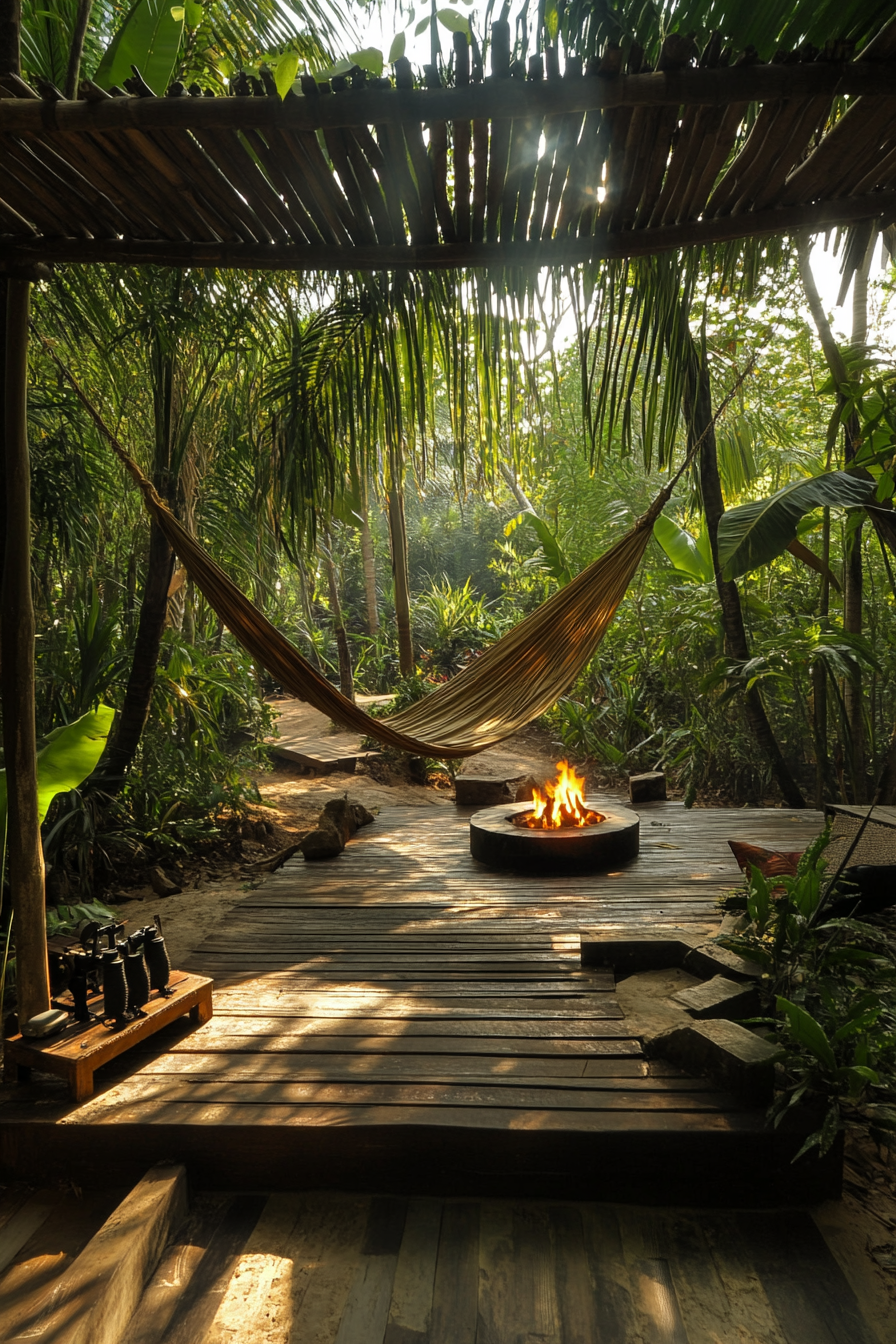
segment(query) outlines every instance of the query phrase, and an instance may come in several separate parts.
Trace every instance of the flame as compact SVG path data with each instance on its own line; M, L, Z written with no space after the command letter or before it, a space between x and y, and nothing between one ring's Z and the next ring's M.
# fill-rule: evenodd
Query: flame
M533 789L533 805L532 810L518 817L518 823L528 828L549 830L564 827L583 827L593 825L603 820L602 815L587 808L584 794L585 778L577 775L574 768L565 760L557 763L557 780L546 783L544 795L538 788Z

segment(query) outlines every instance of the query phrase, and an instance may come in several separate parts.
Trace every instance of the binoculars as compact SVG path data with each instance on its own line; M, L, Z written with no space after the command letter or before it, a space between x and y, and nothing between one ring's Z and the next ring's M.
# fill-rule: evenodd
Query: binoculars
M98 993L101 983L103 996L102 1020L113 1019L117 1027L145 1015L143 1010L153 990L167 998L172 992L168 987L171 969L160 919L156 915L154 923L126 937L122 937L124 925L113 923L103 926L93 922L81 929L81 950L67 953L69 984L74 1006L74 1021L89 1023L94 1017L87 1006L91 992Z

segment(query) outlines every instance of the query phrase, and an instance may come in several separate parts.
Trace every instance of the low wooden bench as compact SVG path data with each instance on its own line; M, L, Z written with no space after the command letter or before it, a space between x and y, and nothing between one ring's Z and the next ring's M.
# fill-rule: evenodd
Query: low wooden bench
M213 1015L212 991L214 982L209 977L173 971L169 981L170 997L163 997L155 991L144 1009L145 1016L119 1025L97 1019L88 1023L70 1022L61 1033L42 1039L31 1039L18 1034L4 1042L4 1079L24 1082L29 1080L32 1068L59 1075L67 1081L74 1101L81 1102L93 1095L95 1070L151 1036L164 1026L188 1013L196 1024L206 1023ZM93 1012L102 1011L102 998L88 1004Z

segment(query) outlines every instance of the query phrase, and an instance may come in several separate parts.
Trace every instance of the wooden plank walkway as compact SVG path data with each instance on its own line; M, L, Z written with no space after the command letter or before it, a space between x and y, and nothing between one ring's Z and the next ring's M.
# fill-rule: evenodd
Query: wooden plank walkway
M129 1326L129 1338L147 1344L286 1344L288 1340L329 1344L622 1344L878 1344L853 1290L808 1214L716 1214L551 1202L469 1201L360 1196L275 1194L271 1196L199 1197L190 1230L170 1247Z
M423 1344L796 1344L881 1344L870 1323L886 1321L885 1289L869 1295L867 1276L850 1283L809 1214L704 1212L556 1201L416 1198L330 1193L232 1193L213 1191L194 1194L185 1219L175 1224L122 1335L131 1344ZM122 1215L124 1190L37 1190L18 1184L0 1191L0 1340L47 1339L47 1323L81 1257L108 1217L118 1218L124 1245L142 1234ZM93 1337L119 1337L99 1306L83 1306L78 1320Z
M394 809L356 837L339 859L319 864L292 863L251 891L191 957L187 968L216 978L215 1017L200 1029L170 1036L165 1051L60 1122L72 1145L92 1130L98 1151L120 1130L149 1133L157 1130L159 1155L172 1153L163 1135L178 1132L179 1151L206 1185L220 1184L222 1165L243 1188L266 1188L273 1168L288 1189L329 1182L343 1189L390 1189L412 1193L593 1192L601 1198L697 1198L690 1161L701 1164L700 1198L731 1200L738 1181L749 1200L775 1197L779 1178L793 1194L792 1135L766 1132L763 1116L706 1083L660 1063L648 1063L624 1025L610 972L580 967L578 929L602 924L717 925L716 896L739 882L728 837L795 850L820 830L819 815L772 810L694 811L667 802L642 809L642 855L624 870L601 876L552 879L486 870L468 855L468 819L449 809ZM713 1196L712 1183L735 1154L748 1164Z

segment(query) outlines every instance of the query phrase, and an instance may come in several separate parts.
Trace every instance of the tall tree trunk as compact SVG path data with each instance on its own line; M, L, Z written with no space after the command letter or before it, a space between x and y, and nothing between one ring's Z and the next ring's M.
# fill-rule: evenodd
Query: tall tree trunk
M4 406L4 435L6 530L0 622L2 666L3 738L8 789L7 836L9 875L15 923L19 1023L47 1010L50 1006L46 935L44 866L40 830L37 785L34 648L35 636L31 567L30 465L27 429L27 361L30 306L30 282L18 279L7 282Z
M336 568L333 559L330 529L326 527L324 534L323 560L327 576L330 604L333 617L334 633L337 647L340 679L340 690L349 700L354 700L353 675L352 661L343 619Z
M118 793L135 758L150 709L162 640L168 615L169 591L176 557L156 522L152 520L143 595L125 697L108 746L91 780L109 794ZM158 492L173 508L177 507L177 482L171 479L171 452L177 352L168 345L161 331L155 333L151 357L154 433L153 484ZM178 302L182 278L175 275L172 301Z
M813 704L813 733L816 762L815 779L815 808L823 811L828 786L829 773L828 760L828 724L827 673L823 662L817 658L812 668ZM825 620L829 614L830 585L828 575L830 559L830 508L823 509L823 528L822 551L823 570L819 603L819 617Z
M168 607L168 592L173 572L174 553L157 524L151 522L146 575L129 676L123 704L117 719L113 736L93 779L105 792L114 794L120 791L127 772L134 760L149 712ZM164 483L156 481L157 490Z
M367 503L365 498L360 531L360 538L364 577L368 632L373 637L379 632L379 618L377 593L375 556L369 522Z
M856 804L864 802L868 795L865 732L864 696L862 681L858 677L846 681L844 699L851 740L851 771ZM847 633L861 635L863 627L863 561L862 544L864 519L859 514L857 526L847 529L844 592L844 628ZM868 279L876 235L872 234L862 264L854 274L851 343L854 347L866 344L868 324L867 299ZM844 427L844 453L846 466L853 461L858 450L860 430L857 415L851 415Z
M71 39L67 66L63 91L67 99L74 100L77 95L83 49L94 0L79 0Z
M307 566L303 560L299 559L297 566L298 570L300 597L308 635L310 659L318 671L323 673L324 669L316 646L312 637L312 633L315 627L312 606L312 595L309 590Z
M839 386L848 380L845 362L835 340L816 286L810 263L810 244L805 235L798 243L799 269L804 290L827 364L835 383ZM854 802L863 802L867 796L864 701L861 678L845 681L843 689L845 712L849 733L849 774L853 782ZM863 622L862 520L847 536L844 555L843 598L843 629L852 634L861 634ZM867 337L867 286L876 235L872 235L862 263L854 277L851 344L863 346ZM859 447L860 429L857 416L853 413L844 424L844 462L848 467ZM845 402L839 391L837 398L841 410Z
M399 669L402 675L411 675L415 667L410 614L410 597L407 544L403 492L401 485L393 479L387 491L387 512L389 527L399 659Z
M722 578L718 557L718 526L725 510L718 469L716 438L714 432L708 368L695 347L685 399L689 444L700 443L698 458L701 491L721 611L726 653L735 659L746 661L750 655L737 584ZM755 686L745 693L744 702L746 718L753 735L769 764L779 788L788 805L794 808L806 807L805 800L784 759L768 718L759 689Z

